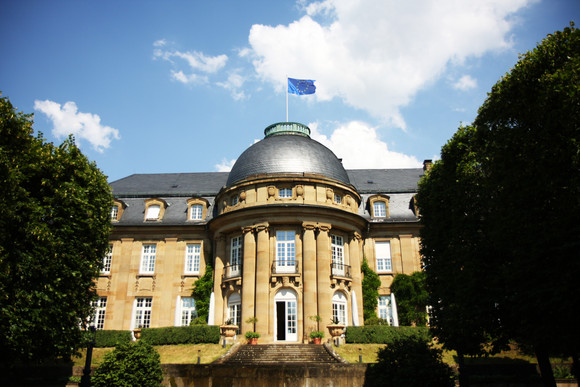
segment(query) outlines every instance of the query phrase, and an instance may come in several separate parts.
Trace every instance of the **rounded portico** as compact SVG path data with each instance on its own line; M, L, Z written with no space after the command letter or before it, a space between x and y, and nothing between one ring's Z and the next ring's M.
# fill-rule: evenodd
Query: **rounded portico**
M310 332L319 330L329 335L326 326L337 319L345 325L358 325L362 320L362 294L360 266L363 248L361 236L366 226L366 220L358 214L362 198L350 183L348 175L339 159L327 148L309 137L310 130L307 126L296 123L279 123L266 127L264 139L248 148L237 160L230 173L226 185L216 196L214 217L207 226L215 242L214 267L215 323L220 324L230 319L240 326L241 333L254 329L262 335L264 341L307 341ZM251 317L257 317L257 323L245 323Z

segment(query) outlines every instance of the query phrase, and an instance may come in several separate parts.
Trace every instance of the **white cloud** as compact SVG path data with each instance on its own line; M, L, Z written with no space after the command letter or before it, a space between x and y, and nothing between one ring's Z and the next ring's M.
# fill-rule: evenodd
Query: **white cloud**
M234 100L242 100L247 98L247 96L242 88L246 80L246 78L241 75L237 72L233 72L228 75L227 81L223 82L217 82L216 84L221 87L229 91L231 95Z
M316 80L317 89L316 96L319 100L342 99L346 104L366 111L388 124L406 129L400 109L408 104L421 89L426 87L440 77L450 63L461 65L467 58L480 56L487 52L510 47L509 32L512 27L510 16L533 0L492 0L470 1L442 0L393 1L377 0L328 0L309 2L299 1L306 15L290 24L277 26L255 25L250 29L249 40L254 59L253 65L260 78L273 83L278 90L283 91L285 75Z
M228 160L224 158L225 159L222 159L221 163L215 165L216 170L219 172L229 172L235 163L237 159Z
M363 122L357 121L352 121L340 125L335 129L329 137L324 135L319 132L317 123L311 123L308 125L311 130L311 138L323 144L333 151L337 156L342 159L344 167L348 169L387 168L414 168L421 167L422 163L413 156L409 156L401 153L388 150L388 145L379 138L376 129Z
M95 114L79 112L75 103L70 101L65 103L62 107L58 103L48 100L43 101L35 100L34 109L46 114L53 124L52 134L58 138L64 138L71 134L75 136L76 141L85 140L89 142L95 150L102 153L104 149L109 148L113 139L120 139L119 131L111 127L107 126L101 124L101 118Z
M458 90L465 91L476 88L477 86L477 80L468 75L464 75L456 81L453 85L453 88Z
M228 56L224 54L213 56L207 55L198 51L183 51L166 49L168 43L165 39L161 39L154 42L153 59L160 59L171 63L180 68L181 62L185 62L189 74L187 74L181 69L171 71L172 78L185 84L207 82L207 76L204 74L213 74L219 71L225 67L228 60ZM178 62L176 59L182 59Z

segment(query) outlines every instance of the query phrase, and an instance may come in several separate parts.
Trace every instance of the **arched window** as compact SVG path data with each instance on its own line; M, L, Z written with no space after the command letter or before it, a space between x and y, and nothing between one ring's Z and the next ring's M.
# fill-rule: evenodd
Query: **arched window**
M348 322L347 317L347 299L344 293L340 291L336 291L333 296L332 300L333 316L333 321L337 322L343 325L347 325Z

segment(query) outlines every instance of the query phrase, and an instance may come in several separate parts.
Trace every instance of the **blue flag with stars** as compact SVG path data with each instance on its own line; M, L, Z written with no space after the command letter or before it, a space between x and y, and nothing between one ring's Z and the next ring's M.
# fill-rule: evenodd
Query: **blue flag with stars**
M308 80L300 79L288 78L288 93L300 95L314 94L316 90L316 86L314 84L315 80Z

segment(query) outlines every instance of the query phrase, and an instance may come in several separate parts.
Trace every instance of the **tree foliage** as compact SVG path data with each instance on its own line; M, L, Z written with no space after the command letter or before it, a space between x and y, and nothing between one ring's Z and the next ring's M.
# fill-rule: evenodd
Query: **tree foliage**
M580 297L576 284L580 273L578 254L580 247L580 95L580 31L572 26L545 38L538 47L522 56L514 68L497 83L480 109L472 127L462 127L442 150L442 157L420 184L417 198L423 224L422 245L428 286L433 295L433 324L446 345L469 353L481 350L481 344L491 338L497 346L509 339L534 346L540 363L547 358L547 353L567 352L574 355L580 347L577 332Z
M104 359L100 366L96 369L92 378L92 384L96 387L107 387L111 386L128 387L160 387L163 376L159 353L149 344L142 340L136 343L126 343L118 346L111 352L105 355Z
M363 261L361 267L361 271L363 275L362 284L363 312L364 321L370 318L377 317L376 312L378 301L378 295L379 297L378 288L380 287L381 283L379 276L369 267L366 257L363 257Z
M192 296L195 301L196 310L199 318L207 321L209 314L210 302L211 294L213 291L213 270L211 265L207 263L204 275L201 277L194 283L192 291Z
M94 163L90 162L75 145L72 137L59 146L48 143L41 136L33 137L32 117L15 111L8 99L0 97L0 228L0 333L1 356L5 362L41 359L48 356L70 356L81 343L80 323L87 320L91 312L90 302L95 298L93 279L98 276L103 257L108 247L112 198L106 178Z
M396 295L399 324L405 326L422 326L426 325L427 319L427 314L426 309L429 299L429 295L426 288L425 281L426 273L422 272L415 272L410 275L404 274L396 274L391 285L391 291Z

